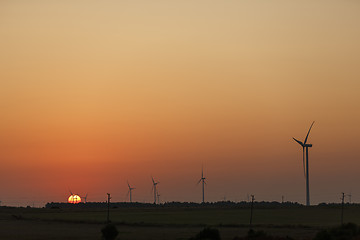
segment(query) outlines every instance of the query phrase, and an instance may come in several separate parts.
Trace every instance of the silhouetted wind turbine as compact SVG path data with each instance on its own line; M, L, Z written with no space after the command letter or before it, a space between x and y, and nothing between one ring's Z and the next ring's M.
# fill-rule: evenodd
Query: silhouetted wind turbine
M127 180L127 184L129 189L128 193L129 195L130 204L132 201L132 190L136 189L134 188L132 188Z
M311 125L304 141L304 143L294 138L293 139L302 146L303 150L303 166L304 174L306 178L306 205L308 206L310 205L310 201L309 184L309 167L308 152L308 148L313 146L311 145L313 144L307 144L307 140L311 129L314 123L314 121ZM305 155L305 148L306 150L306 158Z
M88 202L87 201L87 198L88 194L86 193L87 194L83 197L84 199L84 203Z
M159 185L159 182L156 182L152 176L153 187L154 195L154 204L156 204L157 196L157 190L156 187L158 183Z
M75 193L74 195L70 189L69 190L69 191L71 195L72 197L73 195L72 202L75 203L75 196L74 198Z
M197 184L200 184L198 183L202 182L202 203L206 202L204 200L204 185L206 184L205 179L207 178L204 177L203 170L203 166L202 168L202 172L201 177Z
M350 191L350 194L346 195L349 197L349 202L351 205L352 202L351 201L352 195Z

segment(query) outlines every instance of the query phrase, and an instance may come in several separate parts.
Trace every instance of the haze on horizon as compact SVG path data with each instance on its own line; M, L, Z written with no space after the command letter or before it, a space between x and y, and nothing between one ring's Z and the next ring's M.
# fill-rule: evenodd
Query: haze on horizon
M303 140L312 121L316 121L308 141L314 145L309 154L311 203L338 202L341 192L352 193L352 202L360 202L359 146L360 126L360 1L268 1L264 0L230 1L106 1L0 1L0 202L10 205L42 205L47 202L68 200L68 189L81 195L89 194L88 201L105 201L107 192L111 193L114 201L126 201L127 179L135 188L132 200L152 202L151 175L160 182L158 187L162 201L201 201L201 188L195 184L200 179L202 163L207 180L206 201L230 200L235 201L246 200L247 194L255 194L257 201L280 201L283 194L287 201L305 202L305 181L302 168L301 148L291 138Z

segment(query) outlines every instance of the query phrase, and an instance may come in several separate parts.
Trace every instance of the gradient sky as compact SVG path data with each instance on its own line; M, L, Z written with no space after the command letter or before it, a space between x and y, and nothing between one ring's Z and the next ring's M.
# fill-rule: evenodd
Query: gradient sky
M236 201L247 200L247 194L255 194L257 200L280 201L283 194L288 201L305 202L305 181L302 168L302 149L291 137L304 139L311 122L315 121L309 140L313 147L310 152L310 187L312 203L340 201L341 192L352 193L352 201L360 201L360 158L359 147L360 125L360 2L355 0L292 1L262 0L233 1L31 1L2 0L0 5L0 199L3 205L40 205L52 201L67 201L68 189L81 195L89 194L88 201L105 201L107 192L111 193L114 201L126 201L127 179L134 187L133 200L151 202L151 175L157 179L162 201L201 201L201 188L195 184L200 179L202 163L207 177L206 200L215 201L224 199Z

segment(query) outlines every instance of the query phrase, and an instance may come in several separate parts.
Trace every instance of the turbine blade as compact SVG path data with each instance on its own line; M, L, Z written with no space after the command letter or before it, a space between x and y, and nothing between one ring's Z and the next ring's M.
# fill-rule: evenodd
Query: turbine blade
M293 139L302 146L304 145L302 142L294 138Z
M314 120L310 127L306 137L304 141L304 144L306 144L310 131L314 123Z
M153 184L155 184L154 178L152 177L151 176Z
M197 186L202 180L201 178L197 183Z

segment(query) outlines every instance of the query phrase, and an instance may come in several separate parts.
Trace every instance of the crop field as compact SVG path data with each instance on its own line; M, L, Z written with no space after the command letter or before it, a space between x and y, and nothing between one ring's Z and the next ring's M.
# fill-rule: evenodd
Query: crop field
M120 208L110 209L110 220L117 225L119 232L118 239L130 240L160 239L187 239L193 236L206 226L212 226L220 230L222 239L229 240L237 236L244 236L249 228L250 209L242 208L158 208ZM101 230L107 218L107 209L57 209L9 208L1 207L0 212L0 239L101 239ZM341 207L321 207L315 207L254 209L253 216L253 227L257 230L263 230L270 234L280 236L290 236L296 239L310 239L320 230L324 228L339 225L341 217ZM344 222L351 222L360 224L360 206L354 205L347 205L344 210Z

